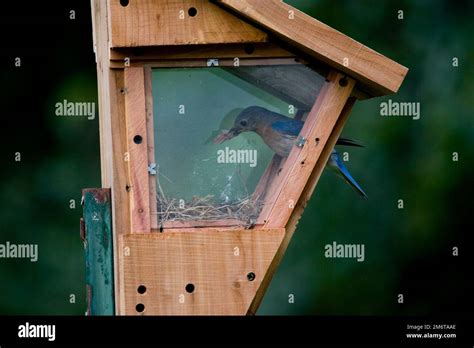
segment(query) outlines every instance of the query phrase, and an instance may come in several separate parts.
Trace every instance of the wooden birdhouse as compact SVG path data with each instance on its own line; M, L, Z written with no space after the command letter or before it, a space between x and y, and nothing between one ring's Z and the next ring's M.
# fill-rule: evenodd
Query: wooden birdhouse
M279 0L91 0L99 90L102 187L107 190L88 190L84 192L85 209L83 235L86 247L89 312L93 314L144 315L242 315L255 313L292 237L298 222L333 149L355 101L397 92L407 72L406 68ZM291 140L291 146L281 150L262 137L266 126L243 116L250 113L282 116L301 121L302 127Z

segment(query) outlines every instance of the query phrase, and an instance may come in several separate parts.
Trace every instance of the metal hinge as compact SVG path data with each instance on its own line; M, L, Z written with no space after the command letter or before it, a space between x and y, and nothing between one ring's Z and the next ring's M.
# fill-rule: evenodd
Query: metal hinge
M298 138L296 142L296 146L300 148L302 148L307 141L307 139L306 138L301 136L301 137Z
M207 67L219 66L219 59L208 59L207 62Z
M150 163L148 166L148 173L151 175L156 175L157 173L157 169L156 171L157 166L156 163Z

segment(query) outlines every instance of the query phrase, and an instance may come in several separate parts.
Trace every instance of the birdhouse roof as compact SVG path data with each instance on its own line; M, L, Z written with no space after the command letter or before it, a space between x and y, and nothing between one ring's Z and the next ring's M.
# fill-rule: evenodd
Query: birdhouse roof
M239 57L252 58L272 50L272 57L282 52L293 53L314 64L335 69L356 79L358 83L356 87L362 97L380 96L397 92L407 73L407 68L289 5L278 0L134 0L122 5L120 1L108 1L109 25L109 46L112 50L111 59L117 58L117 49L143 47L158 47L168 54L167 59L175 59L186 58L180 53L189 51L213 54L211 45L254 44L259 48L250 56L245 56L241 49L231 52ZM170 57L170 51L179 54ZM204 47L195 48L199 45L206 45L207 51Z
M242 17L266 31L315 58L342 72L346 73L356 79L363 85L363 89L371 96L378 96L397 92L408 72L407 68L310 16L279 0L217 0L214 2L235 14Z

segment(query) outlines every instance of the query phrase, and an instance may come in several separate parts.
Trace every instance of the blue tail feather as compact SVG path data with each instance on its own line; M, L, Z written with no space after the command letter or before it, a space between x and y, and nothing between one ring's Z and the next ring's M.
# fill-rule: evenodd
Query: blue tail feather
M360 186L351 175L347 169L344 165L338 153L334 150L331 155L330 160L329 158L328 164L330 167L332 169L339 175L352 187L358 192L363 199L369 198Z

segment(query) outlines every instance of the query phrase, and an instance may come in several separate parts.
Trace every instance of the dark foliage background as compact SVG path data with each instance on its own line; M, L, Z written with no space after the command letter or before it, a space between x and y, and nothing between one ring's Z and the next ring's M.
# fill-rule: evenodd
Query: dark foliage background
M398 95L358 102L343 134L365 142L367 148L351 150L348 167L370 196L368 201L362 201L332 173L325 173L299 225L298 230L262 304L260 314L460 314L473 312L473 286L471 262L473 240L472 201L474 187L472 178L474 135L472 112L474 48L472 44L474 1L429 1L329 1L290 0L292 5L410 68L410 71ZM93 53L89 2L76 0L50 5L46 2L12 5L0 12L0 30L3 34L0 52L1 110L0 243L39 243L39 260L35 264L26 260L0 259L0 314L83 314L85 307L83 250L78 231L78 222L81 215L80 198L82 187L100 187L99 137L97 120L54 116L54 104L60 100L97 102L95 62ZM323 246L334 241L341 243L364 243L367 261L361 263L348 259L325 259ZM421 120L400 117L385 118L380 116L380 103L388 100L421 102ZM22 57L21 69L14 66L14 57ZM452 67L452 57L459 57L459 68ZM404 210L397 209L397 199L404 199ZM405 304L397 304L397 296L404 293ZM69 10L76 10L76 20L69 20ZM404 10L404 20L397 19L397 10ZM453 151L459 153L459 162L452 162ZM459 246L459 257L452 256L452 249ZM21 153L21 162L14 161L16 151ZM76 295L76 303L70 303L70 294ZM70 199L75 200L76 208L70 209ZM294 295L294 304L287 301L290 294Z

